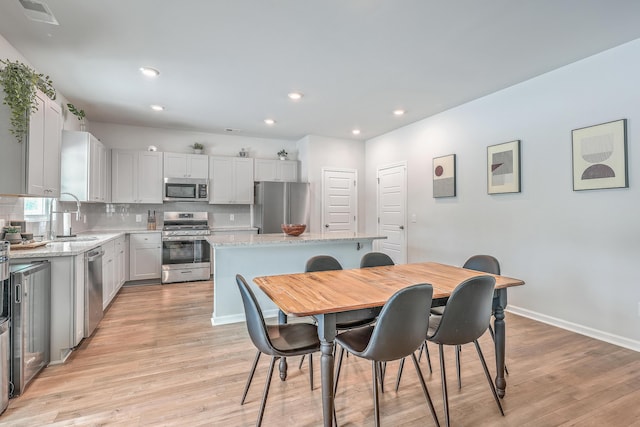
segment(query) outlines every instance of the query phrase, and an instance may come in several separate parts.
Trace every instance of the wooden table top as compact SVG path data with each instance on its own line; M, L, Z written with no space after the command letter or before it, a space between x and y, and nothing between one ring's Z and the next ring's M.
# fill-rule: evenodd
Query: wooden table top
M368 268L255 277L254 281L259 287L285 314L297 316L305 316L347 311L382 306L397 291L412 284L427 283L434 287L433 299L448 297L459 283L472 277L489 274L448 265L430 262ZM496 278L496 289L522 285L524 281L503 276L491 275Z

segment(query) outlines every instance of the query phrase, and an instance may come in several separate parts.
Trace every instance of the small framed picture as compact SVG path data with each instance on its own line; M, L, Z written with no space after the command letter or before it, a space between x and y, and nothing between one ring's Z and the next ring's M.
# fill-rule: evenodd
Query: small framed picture
M449 154L451 155L433 158L433 198L456 197L456 158L455 154Z
M627 151L626 128L626 118L615 121L583 128L572 130L573 187L574 191L595 189L628 188Z
M488 194L513 193L517 193L521 191L521 179L520 140L516 140L487 147L487 160Z

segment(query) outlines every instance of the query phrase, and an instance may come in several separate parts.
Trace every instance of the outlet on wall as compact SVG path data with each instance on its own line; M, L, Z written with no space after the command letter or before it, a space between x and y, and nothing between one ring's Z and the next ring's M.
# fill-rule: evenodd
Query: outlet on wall
M230 214L230 218L229 219L230 221L234 221L235 219L234 214Z
M137 223L142 222L142 215L138 214L136 214L136 221Z

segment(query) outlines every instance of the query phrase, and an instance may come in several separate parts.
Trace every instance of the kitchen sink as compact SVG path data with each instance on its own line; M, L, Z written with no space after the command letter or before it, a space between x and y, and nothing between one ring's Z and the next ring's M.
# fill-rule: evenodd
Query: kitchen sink
M53 242L80 242L93 241L98 239L98 237L92 236L75 236L71 237L56 237Z

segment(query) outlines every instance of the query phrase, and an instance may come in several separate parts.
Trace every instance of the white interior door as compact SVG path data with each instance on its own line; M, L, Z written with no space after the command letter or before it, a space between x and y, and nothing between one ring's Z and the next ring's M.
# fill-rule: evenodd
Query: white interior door
M377 250L388 254L396 264L402 264L407 262L406 212L406 163L385 166L377 170L378 190L378 233L388 238L377 241Z
M322 200L322 223L324 232L357 232L357 193L356 189L357 181L357 175L355 170L337 169L323 169Z

